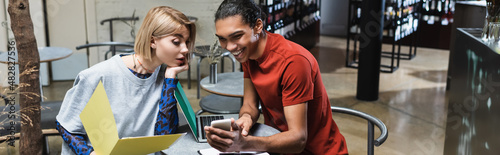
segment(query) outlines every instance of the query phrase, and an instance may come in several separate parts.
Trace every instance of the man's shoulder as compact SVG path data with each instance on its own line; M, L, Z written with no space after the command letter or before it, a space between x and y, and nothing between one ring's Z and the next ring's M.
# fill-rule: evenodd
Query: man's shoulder
M271 34L272 43L271 46L272 46L271 51L277 54L281 55L285 58L287 58L298 55L302 55L307 56L305 55L310 54L310 52L302 46L292 41L286 39L280 35L278 34Z

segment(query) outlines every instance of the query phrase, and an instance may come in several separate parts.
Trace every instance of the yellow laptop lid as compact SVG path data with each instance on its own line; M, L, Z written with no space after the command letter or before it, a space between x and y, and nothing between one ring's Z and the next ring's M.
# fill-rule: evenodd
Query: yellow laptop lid
M80 115L81 120L84 127L95 152L100 155L117 154L146 154L160 151L166 149L180 137L185 134L175 134L156 136L134 137L119 139L115 120L105 91L102 82L99 82L92 96Z

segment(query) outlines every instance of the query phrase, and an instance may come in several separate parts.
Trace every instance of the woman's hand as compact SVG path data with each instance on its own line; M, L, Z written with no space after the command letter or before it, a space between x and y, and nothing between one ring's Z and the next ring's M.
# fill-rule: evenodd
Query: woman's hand
M92 155L96 155L95 151L93 151L89 154Z
M174 67L167 66L165 73L165 78L175 78L177 74L187 70L189 69L189 65L188 63L184 63L184 64L180 66Z

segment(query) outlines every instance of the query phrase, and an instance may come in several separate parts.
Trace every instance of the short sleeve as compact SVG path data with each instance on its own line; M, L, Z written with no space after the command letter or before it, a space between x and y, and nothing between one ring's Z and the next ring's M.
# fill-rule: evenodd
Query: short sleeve
M241 66L244 73L244 78L250 78L249 71L249 67L248 69L249 65L249 60L247 60L247 62L242 63L242 66Z
M287 64L285 69L283 73L281 85L282 89L282 98L283 106L293 105L309 101L313 99L314 89L312 74L311 75L312 69L310 62L304 57L300 55L295 55L288 58Z

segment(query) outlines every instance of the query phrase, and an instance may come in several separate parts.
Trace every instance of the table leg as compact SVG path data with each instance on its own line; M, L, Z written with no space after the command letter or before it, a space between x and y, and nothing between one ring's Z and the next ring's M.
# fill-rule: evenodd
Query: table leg
M200 57L198 60L197 67L197 99L201 98L200 97L200 83L201 79L200 70L200 66L201 60L204 58Z

